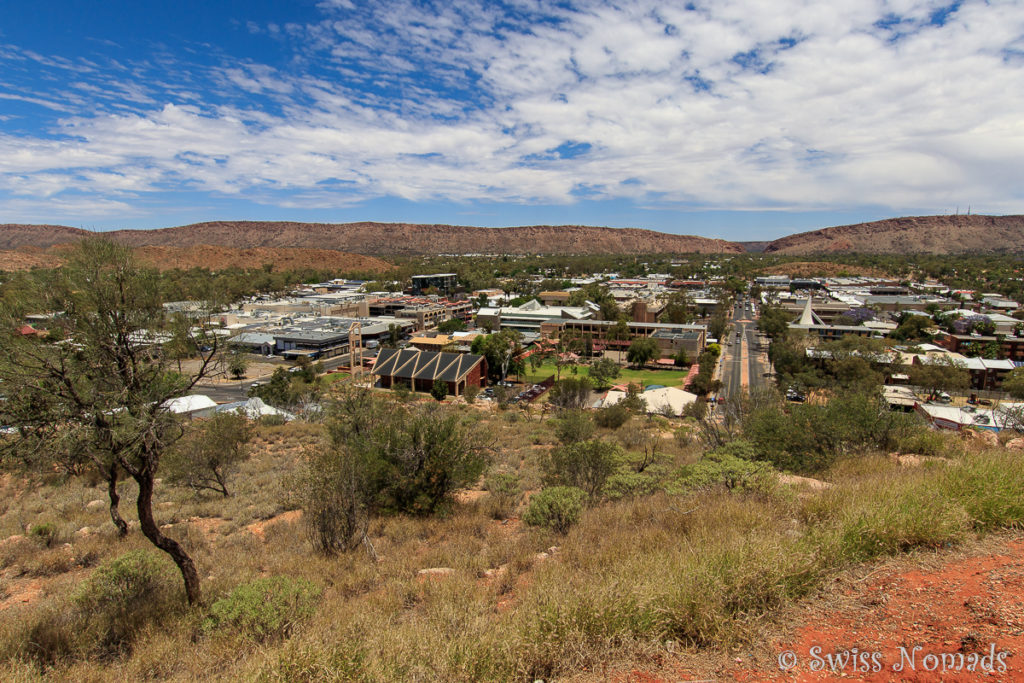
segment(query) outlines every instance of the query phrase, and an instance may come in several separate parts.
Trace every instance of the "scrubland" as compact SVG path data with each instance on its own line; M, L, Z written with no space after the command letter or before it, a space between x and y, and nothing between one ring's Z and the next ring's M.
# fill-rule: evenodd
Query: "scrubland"
M492 439L489 473L433 516L375 516L368 529L376 559L364 547L326 557L313 551L301 516L296 474L307 451L326 438L324 426L300 423L259 427L252 455L232 477L232 495L200 494L161 483L157 492L157 515L196 560L203 578L204 604L188 608L172 564L135 530L120 540L107 516L104 484L89 477L11 470L3 476L0 504L0 669L3 680L234 680L497 681L569 678L618 663L646 666L683 653L715 659L759 637L790 604L812 595L838 571L908 551L944 548L1024 523L1024 456L994 441L917 431L905 437L900 450L928 456L901 460L876 447L847 450L817 468L812 482L782 483L766 462L734 471L734 454L709 459L694 422L635 416L618 430L597 429L595 436L621 445L614 487L601 489L565 534L521 523L530 495L545 485L544 462L558 445L555 420L529 411L488 412L462 407L463 419L483 429ZM483 483L496 472L514 475L524 495L499 502ZM133 490L126 482L121 510L130 521ZM657 438L653 462L636 465ZM118 571L145 579L118 585Z

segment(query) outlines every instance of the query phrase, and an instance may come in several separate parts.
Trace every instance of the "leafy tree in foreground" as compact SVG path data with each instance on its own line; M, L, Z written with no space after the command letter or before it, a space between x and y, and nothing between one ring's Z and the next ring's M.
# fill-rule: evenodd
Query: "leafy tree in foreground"
M129 249L99 237L81 241L52 286L36 303L41 310L64 311L53 328L56 343L25 339L13 332L15 322L5 315L8 333L0 352L0 376L7 400L0 403L0 422L15 428L18 436L5 444L13 450L34 449L58 434L74 433L83 443L82 455L113 477L121 470L138 483L137 511L143 535L175 561L182 575L190 604L200 600L200 583L195 564L182 545L162 532L153 515L154 486L165 451L184 434L180 423L168 409L167 402L188 393L210 368L213 352L206 356L194 373L186 376L170 369L170 360L155 348L157 336L166 324L156 273L137 267ZM201 338L197 346L216 346L215 336ZM116 495L116 480L109 488ZM116 500L112 498L112 512L116 512Z
M327 554L356 548L361 543L371 548L365 532L372 516L388 513L432 514L444 504L455 490L477 480L487 464L485 441L465 425L456 413L436 404L405 406L357 387L344 387L327 410L328 442L311 452L299 480L302 503L312 542L318 550Z

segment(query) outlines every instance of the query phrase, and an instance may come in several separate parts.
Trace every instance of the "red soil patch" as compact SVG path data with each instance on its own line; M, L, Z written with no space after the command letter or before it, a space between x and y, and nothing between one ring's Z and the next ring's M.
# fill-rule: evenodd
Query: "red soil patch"
M833 681L837 680L943 682L983 680L1024 681L1024 540L1016 539L990 554L949 561L934 569L899 570L886 567L858 582L852 582L838 596L839 604L806 616L801 627L776 645L773 656L753 670L734 672L734 679L744 681ZM828 654L854 653L858 654L832 670L824 657ZM782 653L794 653L797 664L791 671L781 672L778 661ZM817 659L811 654L814 647L820 648Z
M32 604L39 601L43 596L45 581L41 578L11 580L7 583L5 591L6 595L0 600L0 612L15 606Z
M269 519L253 523L245 527L250 532L261 540L265 540L265 532L271 526L281 523L291 523L300 520L302 516L302 510L291 510L283 513Z
M455 493L454 498L457 503L462 504L468 504L476 501L487 495L487 492L482 490L462 490Z
M688 651L654 656L654 661L610 664L605 672L583 672L568 679L576 682L655 683L710 681L776 682L863 681L874 683L888 681L923 683L982 681L1024 681L1024 535L992 536L965 549L903 556L843 573L813 597L786 610L763 630L777 629L766 636L763 644L753 644L729 653L718 651ZM845 664L832 672L825 655L851 653ZM795 655L796 666L786 671L779 670L782 653ZM974 671L970 671L971 655L976 655ZM983 669L982 662L995 670L991 674ZM819 647L816 660L810 650Z

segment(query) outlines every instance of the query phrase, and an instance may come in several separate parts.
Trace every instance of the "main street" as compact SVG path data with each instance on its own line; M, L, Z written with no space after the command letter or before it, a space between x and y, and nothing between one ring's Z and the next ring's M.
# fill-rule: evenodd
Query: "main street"
M734 307L732 329L721 342L723 351L721 380L722 384L721 396L727 400L736 397L740 397L751 388L758 388L765 383L766 359L765 354L762 350L761 336L757 328L755 304L744 298L738 300Z

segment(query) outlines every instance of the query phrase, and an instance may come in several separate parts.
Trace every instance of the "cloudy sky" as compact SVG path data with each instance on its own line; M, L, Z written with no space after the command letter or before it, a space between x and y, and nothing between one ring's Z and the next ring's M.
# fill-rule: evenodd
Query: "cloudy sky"
M564 1L430 2L341 0L128 2L121 0L8 0L0 4L0 222L60 223L97 229L167 226L212 219L369 220L501 225L569 223L640 227L737 239L765 239L800 230L900 215L964 212L1024 214L1024 2L1007 1L853 0Z

